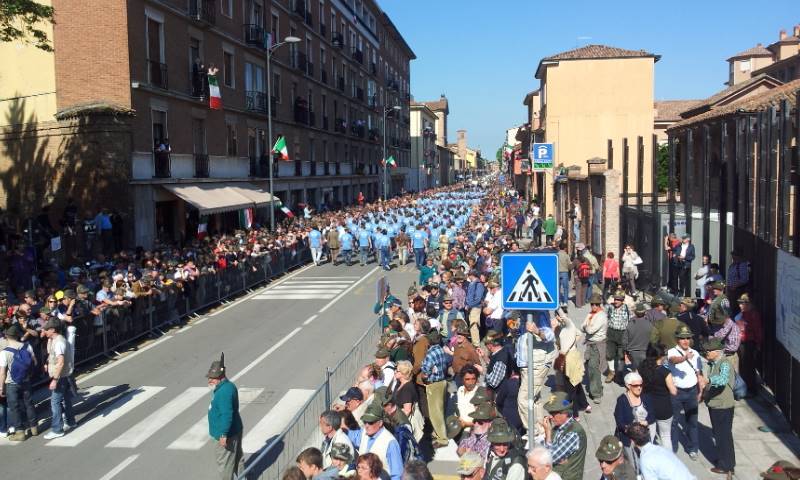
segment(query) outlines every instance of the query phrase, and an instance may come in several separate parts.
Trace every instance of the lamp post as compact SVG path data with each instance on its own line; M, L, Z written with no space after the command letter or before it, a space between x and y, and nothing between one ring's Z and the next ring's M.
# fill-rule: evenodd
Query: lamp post
M271 72L271 61L272 53L278 48L284 45L301 42L300 38L292 36L287 36L283 41L271 46L267 49L267 103L269 147L270 151L269 156L269 182L270 204L270 231L275 232L275 226L274 197L273 170L274 152L272 151L273 147L272 117Z
M401 107L397 105L390 107L384 107L383 112L383 133L382 137L383 143L383 183L383 197L384 201L388 200L388 192L387 173L389 166L386 160L386 122L387 114L391 111L397 111L401 110Z

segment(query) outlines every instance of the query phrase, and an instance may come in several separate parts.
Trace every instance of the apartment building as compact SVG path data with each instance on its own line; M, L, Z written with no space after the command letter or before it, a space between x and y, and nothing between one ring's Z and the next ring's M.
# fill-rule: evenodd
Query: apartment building
M729 78L726 85L732 87L761 75L767 75L781 82L786 83L800 78L800 23L793 26L791 34L784 30L780 30L777 41L765 47L760 42L754 47L738 53L727 59L729 66Z
M424 103L411 102L411 131L412 145L410 170L407 178L406 189L410 191L419 191L436 186L437 181L440 181L439 168L440 164L439 151L437 147L437 136L436 132L437 114Z
M125 193L133 228L130 237L132 244L150 246L157 240L178 240L193 236L201 223L218 230L238 228L241 208L254 208L256 222L267 223L270 205L269 184L270 147L280 135L286 139L290 161L273 161L274 195L290 208L305 202L317 207L351 203L360 191L370 200L378 196L384 135L389 155L407 164L410 156L410 61L416 57L393 23L374 0L87 0L79 2L53 0L56 16L53 39L56 109L60 111L100 101L136 113L130 117L130 150L113 161L126 165L128 187ZM208 73L216 71L223 107L214 110L209 107ZM300 42L276 46L286 37L297 37ZM273 138L269 138L267 113L271 110ZM267 49L272 49L271 64L267 67ZM104 21L98 26L97 13L103 11ZM384 126L384 109L391 110Z

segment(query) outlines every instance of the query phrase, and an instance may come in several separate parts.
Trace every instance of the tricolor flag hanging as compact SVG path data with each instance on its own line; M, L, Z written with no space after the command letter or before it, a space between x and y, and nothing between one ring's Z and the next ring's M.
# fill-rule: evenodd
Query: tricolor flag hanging
M207 75L209 86L209 105L211 109L218 110L222 108L222 104L221 95L216 75Z
M252 227L254 216L252 208L248 208L239 211L239 216L240 226L246 229L250 229Z
M285 206L281 206L280 209L286 216L290 218L294 218L295 216L291 210L287 207Z
M513 147L510 147L512 146L506 144L504 147L504 157L508 159L513 151Z
M392 168L397 168L397 165L395 159L391 156L387 158L389 159L382 160L382 166L389 166Z
M281 156L281 160L288 161L290 160L286 144L285 137L282 136L277 139L272 149L273 153L279 153Z

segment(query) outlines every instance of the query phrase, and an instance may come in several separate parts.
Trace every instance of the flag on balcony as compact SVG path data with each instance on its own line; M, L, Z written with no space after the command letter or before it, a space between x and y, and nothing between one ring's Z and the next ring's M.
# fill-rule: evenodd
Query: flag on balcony
M386 166L387 165L391 167L392 168L397 168L397 165L395 159L391 156L387 158L389 159L382 160L382 166Z
M280 136L275 143L272 149L272 153L279 153L281 156L281 160L288 161L290 160L286 144L285 137Z
M295 216L291 210L287 207L285 206L281 206L280 209L286 216L290 218L294 218Z
M208 81L209 87L209 104L210 108L218 110L222 108L222 104L221 95L216 75L207 74Z
M246 208L248 209L243 209L239 211L239 218L240 226L246 229L250 229L252 226L254 218L254 213L252 208Z

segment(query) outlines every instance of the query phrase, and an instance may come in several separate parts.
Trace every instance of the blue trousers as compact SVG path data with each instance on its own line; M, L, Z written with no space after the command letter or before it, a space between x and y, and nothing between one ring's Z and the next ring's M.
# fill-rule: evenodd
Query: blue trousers
M559 272L559 297L560 303L564 304L568 304L569 298L569 272Z
M360 248L359 246L359 256L361 265L365 265L368 261L368 257L369 247L365 246L361 246Z
M677 452L679 440L679 420L681 412L684 413L688 439L689 441L686 449L687 453L697 452L699 447L698 420L698 411L697 388L685 389L679 388L677 394L671 398L673 414L672 431L672 450Z
M415 263L418 269L421 269L421 266L425 264L426 258L425 249L423 248L414 248Z
M593 286L597 281L597 273L593 273L595 274L590 275L588 281L588 286L586 289L584 303L588 303L592 295L593 290Z
M72 407L72 390L69 384L68 378L64 377L57 380L56 388L51 393L51 410L52 416L51 431L62 434L63 430L62 412L65 413L67 424L74 426L76 422Z
M344 257L344 261L348 264L346 265L351 265L352 263L352 255L353 253L352 249L350 250L342 250L342 253Z
M389 269L390 258L389 248L387 247L382 247L380 250L381 262L381 266L385 269Z

